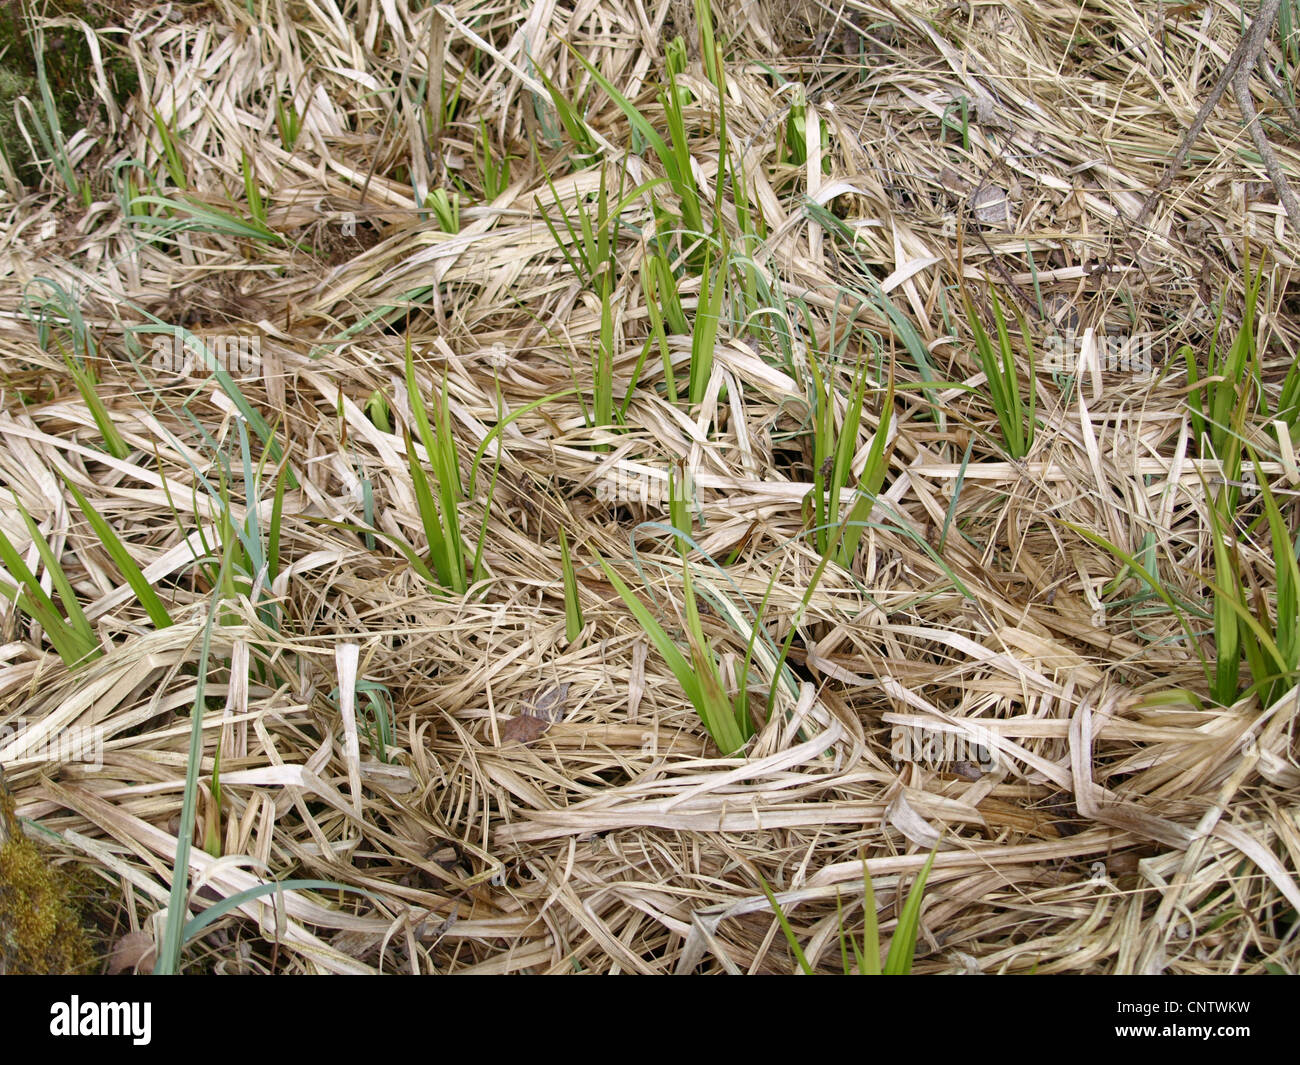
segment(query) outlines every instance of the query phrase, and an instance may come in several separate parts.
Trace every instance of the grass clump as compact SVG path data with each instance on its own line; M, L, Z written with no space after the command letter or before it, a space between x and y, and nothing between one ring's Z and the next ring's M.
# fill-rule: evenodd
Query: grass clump
M910 975L914 964L925 888L937 850L936 845L911 887L899 913L898 921L883 966L880 959L881 948L874 890L867 863L863 861L863 899L864 921L860 944L845 925L842 901L837 897L841 971L843 975ZM815 971L808 959L783 909L768 883L760 877L760 883L803 975L815 975Z
M107 5L69 0L47 0L40 4L27 0L0 6L0 148L11 171L23 185L34 186L40 182L40 161L34 158L15 116L15 104L24 96L40 113L42 69L57 126L66 137L81 125L84 109L91 100L87 72L95 73L94 58L83 27L102 29L111 12ZM101 53L109 90L117 107L121 108L138 89L138 76L132 64L105 51L101 37ZM34 16L43 19L43 48L39 63L32 26ZM95 94L95 106L103 106Z

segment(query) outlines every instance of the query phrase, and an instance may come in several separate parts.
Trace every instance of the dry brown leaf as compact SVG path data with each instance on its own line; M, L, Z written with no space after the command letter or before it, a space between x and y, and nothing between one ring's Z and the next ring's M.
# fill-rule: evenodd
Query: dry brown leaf
M526 745L533 743L545 733L550 726L550 722L542 718L526 714L522 714L506 721L501 728L501 746L516 742L520 742Z
M129 969L137 974L144 975L152 974L156 958L154 938L149 931L135 931L126 934L117 940L111 951L107 971L107 975L115 975Z

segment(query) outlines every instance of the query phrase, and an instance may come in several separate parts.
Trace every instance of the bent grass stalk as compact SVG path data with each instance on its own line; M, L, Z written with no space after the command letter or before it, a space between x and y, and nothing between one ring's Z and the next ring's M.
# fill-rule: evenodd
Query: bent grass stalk
M524 405L498 422L485 436L475 453L470 469L469 494L473 496L476 489L478 468L487 449L504 431L509 425L522 416L558 399L579 394L578 388L571 388L549 394ZM501 446L498 441L498 457Z

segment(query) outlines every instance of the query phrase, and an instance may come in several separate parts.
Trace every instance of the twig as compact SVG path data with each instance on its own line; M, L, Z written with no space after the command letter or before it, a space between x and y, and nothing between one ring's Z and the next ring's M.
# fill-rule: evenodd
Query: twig
M1161 195L1168 190L1208 120L1230 84L1234 84L1235 95L1267 171L1295 229L1300 235L1300 208L1277 159L1261 128L1249 94L1249 75L1261 58L1282 0L1264 0L1261 9L1214 85L1161 178L1146 199L1137 217L1131 225L1126 243L1131 243L1144 226ZM1113 257L1107 262L1098 266L1100 272L1113 267Z
M1300 235L1300 204L1286 179L1284 172L1273 148L1266 136L1254 107L1249 88L1250 67L1243 66L1234 80L1234 93L1240 109L1246 120L1257 151L1295 232Z

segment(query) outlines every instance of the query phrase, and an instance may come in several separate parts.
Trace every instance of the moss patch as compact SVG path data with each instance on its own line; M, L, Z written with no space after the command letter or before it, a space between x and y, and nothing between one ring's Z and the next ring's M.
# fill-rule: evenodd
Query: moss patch
M35 844L23 836L14 813L13 802L0 781L0 873L0 974L68 974L88 971L94 960L91 945L72 900L73 881L63 870L50 866Z

